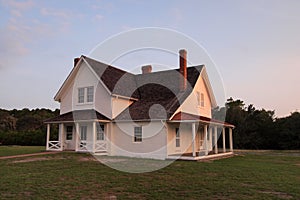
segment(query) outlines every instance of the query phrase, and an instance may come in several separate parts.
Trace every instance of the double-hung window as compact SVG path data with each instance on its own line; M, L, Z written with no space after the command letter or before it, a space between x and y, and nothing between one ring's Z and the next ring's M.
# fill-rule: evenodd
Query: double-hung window
M142 127L134 127L134 142L142 142Z
M88 86L90 87L84 87L78 88L78 103L90 103L94 101L94 87L92 86Z
M204 107L205 103L204 105L204 94L202 92L200 95L201 102L200 103L201 107Z
M94 96L94 88L92 85L91 87L87 87L87 102L93 102Z
M199 106L204 107L204 94L199 92L199 91L196 92L197 102L197 106L198 106L201 107Z
M78 88L78 103L84 103L84 98L85 88Z
M66 129L66 140L72 140L73 134L73 126L67 126Z

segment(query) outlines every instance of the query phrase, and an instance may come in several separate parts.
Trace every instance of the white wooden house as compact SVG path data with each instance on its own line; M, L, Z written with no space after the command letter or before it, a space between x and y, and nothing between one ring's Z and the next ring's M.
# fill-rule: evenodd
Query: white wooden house
M232 130L234 126L228 123L212 119L211 109L217 105L204 65L187 67L186 50L179 50L179 69L152 72L152 66L142 66L142 74L133 74L84 56L74 59L74 67L56 95L54 99L60 103L60 115L45 121L47 125L47 140L46 149L58 151L68 150L113 156L123 156L160 159L177 158L193 160L230 154L233 152ZM50 141L51 127L54 125L59 125L59 135L56 141ZM221 146L216 144L218 139L222 141Z

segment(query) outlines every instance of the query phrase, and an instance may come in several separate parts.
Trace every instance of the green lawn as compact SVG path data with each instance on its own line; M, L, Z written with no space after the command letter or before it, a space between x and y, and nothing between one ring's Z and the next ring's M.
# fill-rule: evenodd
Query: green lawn
M0 157L3 156L9 156L23 154L27 154L36 153L40 152L45 151L45 147L43 146L0 146Z
M290 152L278 151L280 152L243 152L242 155L226 159L208 162L177 161L165 168L151 173L135 174L126 173L117 171L89 158L92 158L89 154L64 153L5 160L0 160L0 199L109 199L115 197L118 199L300 199L300 151Z

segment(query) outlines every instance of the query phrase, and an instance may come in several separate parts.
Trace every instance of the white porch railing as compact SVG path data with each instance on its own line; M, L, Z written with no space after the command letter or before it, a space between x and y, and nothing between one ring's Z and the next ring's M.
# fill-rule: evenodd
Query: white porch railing
M107 142L105 141L96 141L95 145L95 149L93 151L93 144L94 146L93 141L91 141L81 140L79 146L78 151L96 152L106 152L107 150Z
M61 150L61 142L59 141L49 141L48 146L48 150Z
M77 150L82 151L87 151L91 152L93 148L93 142L87 141L85 140L81 140L79 145L79 149Z
M95 152L106 152L107 150L107 142L103 140L104 141L99 140L101 141L97 141L95 145Z

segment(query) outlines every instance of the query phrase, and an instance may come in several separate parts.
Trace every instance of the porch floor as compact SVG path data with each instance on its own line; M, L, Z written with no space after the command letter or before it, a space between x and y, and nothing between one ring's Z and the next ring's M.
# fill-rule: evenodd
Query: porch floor
M229 152L214 154L210 154L205 156L205 153L203 152L197 152L195 157L192 156L192 153L176 154L172 154L167 156L167 159L187 160L195 161L202 160L211 160L225 158L233 156L234 154L233 152Z

